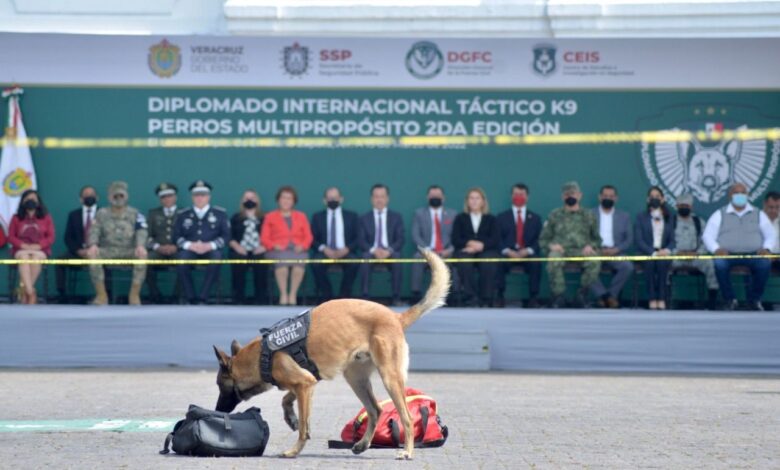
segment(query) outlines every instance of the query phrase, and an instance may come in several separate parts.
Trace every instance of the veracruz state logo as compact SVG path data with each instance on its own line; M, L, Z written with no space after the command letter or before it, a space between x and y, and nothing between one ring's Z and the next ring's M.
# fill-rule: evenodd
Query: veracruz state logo
M309 65L309 48L305 46L301 46L297 41L291 46L287 46L282 49L282 57L283 67L286 73L293 77L300 77L307 72Z
M533 49L534 58L532 64L533 70L539 75L546 77L553 73L556 69L557 65L555 56L558 49L553 45L547 44L538 44Z
M3 192L10 197L16 197L21 195L25 191L29 189L33 189L33 185L31 177L31 173L27 172L22 168L19 167L8 173L2 180Z
M413 76L419 79L429 79L438 75L444 67L444 56L436 44L430 41L420 41L413 44L406 56L405 63L408 72Z
M180 70L182 63L181 51L179 47L163 39L160 43L152 46L149 51L148 58L148 64L151 71L156 75L162 78L169 78L175 75Z
M702 207L703 214L725 204L729 187L738 181L748 187L750 201L759 198L768 188L777 171L780 154L780 141L723 139L702 141L694 134L689 141L646 143L640 144L643 169L650 183L662 187L672 204L679 195L690 192ZM640 130L678 130L717 136L725 130L733 131L771 127L772 119L761 115L755 108L744 106L711 106L692 105L672 108L655 117L638 121Z

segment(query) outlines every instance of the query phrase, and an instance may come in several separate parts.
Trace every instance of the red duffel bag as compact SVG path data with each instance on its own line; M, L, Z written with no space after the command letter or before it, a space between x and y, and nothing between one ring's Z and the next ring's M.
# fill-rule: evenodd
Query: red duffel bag
M442 424L438 414L436 401L422 392L412 388L406 388L406 402L413 419L415 447L438 447L444 444L448 436L448 428ZM405 438L403 426L400 421L400 416L391 399L379 402L381 409L371 447L376 448L398 448L403 447ZM365 435L368 422L366 409L362 408L356 417L346 424L341 434L341 441L329 441L329 448L350 448Z

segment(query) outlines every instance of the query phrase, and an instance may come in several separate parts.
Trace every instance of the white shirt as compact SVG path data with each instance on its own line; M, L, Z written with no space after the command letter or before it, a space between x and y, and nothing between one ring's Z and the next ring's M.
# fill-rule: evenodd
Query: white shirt
M318 250L322 252L328 245L329 239L331 232L331 222L335 211L335 226L336 224L335 233L335 245L336 249L343 249L345 246L343 217L341 207L338 207L334 210L330 208L326 209L326 243L319 246Z
M527 211L526 206L518 207L513 205L512 208L515 225L517 224L518 216L519 215L521 216L524 224L526 220L526 215ZM534 250L530 247L525 247L529 255L534 255ZM507 255L509 251L509 247L502 250L502 254ZM518 250L521 248L515 243L514 249Z
M482 214L480 213L475 214L470 212L470 216L473 229L475 234L477 233L481 222Z
M392 251L388 243L387 228L387 209L380 210L374 209L374 225L376 230L378 222L381 217L382 223L382 228L381 239L383 247L388 250ZM378 247L376 241L376 233L375 235L373 243L370 253L374 253L374 252Z
M722 220L721 210L716 210L708 220L703 234L702 239L708 251L712 253L718 250L720 246L717 241ZM770 251L775 243L776 234L775 229L772 223L763 211L759 212L759 226L763 239L763 244L761 247ZM740 213L735 209L730 202L726 209L726 213L731 213L736 214L740 218L756 209L749 203Z
M86 226L87 218L87 214L89 214L89 218L92 224L94 222L97 209L97 205L95 204L90 207L82 206L82 227Z
M653 236L653 249L661 249L663 241L664 223L663 214L660 209L655 209L650 211Z
M614 247L614 241L613 222L614 208L607 213L603 208L599 207L600 216L599 221L599 230L602 241L602 247L610 248Z
M434 209L429 207L429 210L431 218L431 225L432 229L431 234L430 244L429 248L435 249L436 239L436 218L438 218L440 225L443 222L442 217L442 207ZM444 241L442 238L442 245L444 245Z
M175 214L176 210L177 209L175 205L169 208L165 207L163 207L164 215L167 217L169 217Z
M773 238L773 246L770 251L775 254L780 253L780 216L773 221L769 220L772 222L775 232Z

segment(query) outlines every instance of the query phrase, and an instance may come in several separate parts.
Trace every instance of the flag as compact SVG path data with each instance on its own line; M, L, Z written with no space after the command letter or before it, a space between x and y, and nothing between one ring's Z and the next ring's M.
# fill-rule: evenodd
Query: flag
M0 158L0 181L2 188L0 195L0 222L7 233L12 216L16 213L21 195L25 190L37 188L35 172L19 105L19 98L24 91L18 87L3 90L2 97L8 100L8 118L2 154Z
M707 133L722 132L723 132L724 128L724 126L722 122L718 122L712 123L713 122L709 122L705 124L705 130Z

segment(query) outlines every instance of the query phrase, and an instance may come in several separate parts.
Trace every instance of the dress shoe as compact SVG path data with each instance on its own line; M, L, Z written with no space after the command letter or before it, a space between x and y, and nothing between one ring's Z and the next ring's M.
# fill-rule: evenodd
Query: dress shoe
M738 302L735 298L731 300L725 300L722 305L722 310L727 311L733 311L738 310Z
M549 308L565 308L566 306L566 301L563 295L559 295L554 297L551 301L549 305Z
M535 297L534 297L529 300L527 304L527 308L535 309L537 308L541 308L542 306L541 302Z
M618 309L620 308L620 304L618 300L614 297L611 296L607 298L606 303L608 308L613 309Z

